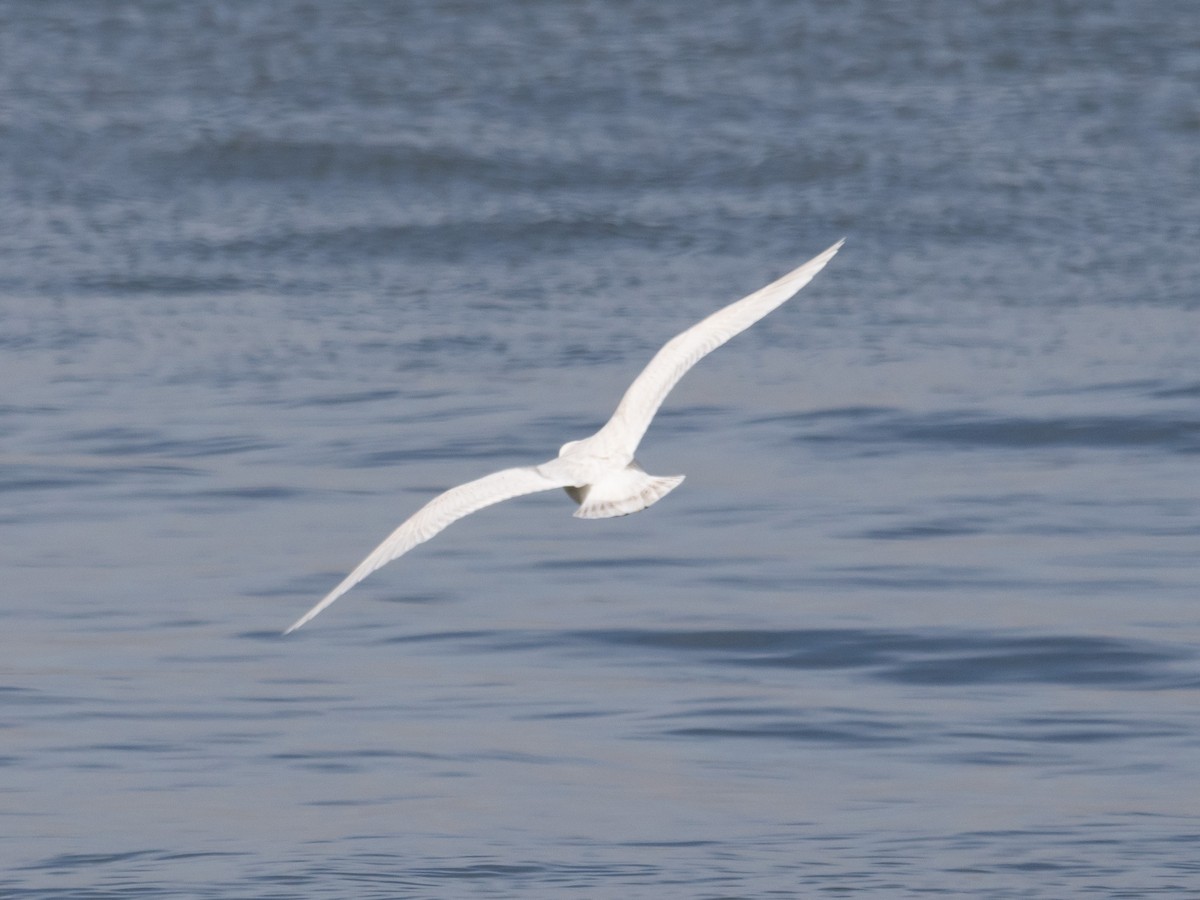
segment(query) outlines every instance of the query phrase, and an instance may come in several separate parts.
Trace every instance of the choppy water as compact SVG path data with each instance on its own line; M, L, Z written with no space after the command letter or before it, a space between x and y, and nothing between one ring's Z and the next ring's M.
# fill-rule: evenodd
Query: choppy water
M1191 0L1022 2L357 3L10 0L0 6L0 647L0 894L6 897L763 897L858 893L992 897L1200 896L1200 500L1200 93L1200 12ZM480 513L374 577L296 636L278 633L432 492L503 466L538 461L605 420L624 387L664 339L846 235L845 250L799 298L702 363L674 393L639 455L652 473L689 475L685 486L642 516L582 523L564 495L533 496Z

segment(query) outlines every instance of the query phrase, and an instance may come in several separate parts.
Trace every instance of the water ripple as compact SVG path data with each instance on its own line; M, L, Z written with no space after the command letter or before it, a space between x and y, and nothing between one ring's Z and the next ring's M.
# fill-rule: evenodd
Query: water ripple
M575 633L575 640L614 647L647 649L700 661L707 665L823 670L862 670L867 676L895 683L940 686L987 684L1036 683L1147 690L1190 689L1200 685L1200 673L1174 667L1179 663L1194 662L1197 654L1189 648L1123 639L1076 636L1032 636L967 633L910 633L874 630L828 629L782 631L730 630L645 630L631 629Z
M1156 448L1169 452L1190 454L1200 452L1200 419L1188 413L1149 413L1137 415L1067 415L1048 417L987 415L968 411L944 411L913 413L887 408L853 407L752 419L751 424L794 424L796 441L859 445L873 452L906 444L1011 450L1023 450L1052 447L1095 449Z

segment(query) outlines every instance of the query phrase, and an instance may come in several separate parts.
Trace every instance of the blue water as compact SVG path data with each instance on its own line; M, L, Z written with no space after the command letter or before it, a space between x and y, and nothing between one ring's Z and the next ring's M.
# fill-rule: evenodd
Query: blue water
M18 898L973 896L986 898L1200 896L1200 92L1200 8L1190 0L719 2L306 3L6 0L0 21L0 896ZM846 236L845 249L802 295L696 367L672 395L638 455L650 471L689 480L651 511L619 520L577 521L564 494L534 495L478 513L374 576L296 635L278 634L435 491L509 465L539 462L604 421L627 383L666 338Z

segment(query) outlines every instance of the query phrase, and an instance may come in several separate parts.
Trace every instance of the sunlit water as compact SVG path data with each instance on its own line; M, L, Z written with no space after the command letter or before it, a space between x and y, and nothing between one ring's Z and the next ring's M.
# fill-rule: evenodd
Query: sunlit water
M17 898L458 896L753 897L856 893L1006 897L1200 896L1200 598L1199 583L1200 341L1200 13L1191 2L688 4L77 3L21 0L0 5L0 572L0 895ZM378 573L296 635L278 633L435 491L504 466L536 462L596 428L661 341L845 236L846 248L802 295L699 365L672 395L638 455L650 471L689 479L653 510L620 520L578 521L565 494L537 495L485 510Z

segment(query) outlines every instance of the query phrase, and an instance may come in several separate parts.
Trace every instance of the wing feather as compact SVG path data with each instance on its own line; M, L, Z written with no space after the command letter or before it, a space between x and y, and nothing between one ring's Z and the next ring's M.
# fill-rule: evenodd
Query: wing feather
M447 490L430 501L396 529L327 595L283 633L288 634L304 625L374 571L431 538L455 521L480 509L517 496L564 487L563 479L555 477L557 467L552 462L543 466L511 468L497 472Z
M843 239L801 266L767 286L720 310L678 335L662 347L627 390L612 417L600 433L632 455L664 399L687 371L701 359L784 303L806 285L832 258L844 243Z

